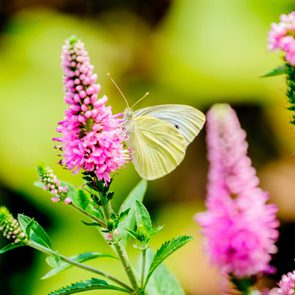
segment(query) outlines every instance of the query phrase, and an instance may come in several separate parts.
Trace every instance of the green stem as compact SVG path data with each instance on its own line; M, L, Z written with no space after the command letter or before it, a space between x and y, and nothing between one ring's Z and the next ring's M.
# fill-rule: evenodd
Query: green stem
M134 293L132 294L144 294L139 286L132 266L130 262L130 260L124 247L117 239L112 232L112 237L114 242L113 244L117 254L128 277L133 289L134 289ZM106 218L106 222L111 219L112 211L111 207L106 200L102 200L102 207Z
M71 206L75 209L91 219L99 224L104 228L106 228L106 224L100 219L84 210L75 205L76 204L71 203Z
M295 125L295 67L289 64L286 64L287 72L287 80L286 78L287 89L286 94L288 98L289 104L288 108L292 113L292 115L290 123L294 125Z
M130 287L116 278L109 274L90 266L73 260L61 254L43 246L34 242L35 241L28 241L26 244L31 247L44 253L48 255L52 255L60 257L60 259L68 263L85 270L96 274L104 277L112 281L125 288L127 293L134 291Z
M146 250L148 249L143 249L142 252L142 266L141 281L141 287L143 288L144 286L145 269L146 267Z

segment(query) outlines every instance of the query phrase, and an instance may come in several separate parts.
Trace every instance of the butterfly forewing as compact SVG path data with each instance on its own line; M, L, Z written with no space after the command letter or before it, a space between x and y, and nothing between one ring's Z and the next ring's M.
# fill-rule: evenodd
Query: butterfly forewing
M135 117L138 118L142 116L150 116L162 120L171 124L181 133L185 140L185 144L188 145L198 134L202 128L205 122L205 115L198 110L190 106L185 105L171 104L165 105L159 105L145 108L138 110L134 112Z
M129 130L132 132L128 132L129 137L127 141L127 145L131 150L133 163L137 171L142 178L149 180L157 179L173 171L182 161L185 155L186 144L183 135L172 124L160 119L150 116L142 116L140 115L133 118L129 123Z

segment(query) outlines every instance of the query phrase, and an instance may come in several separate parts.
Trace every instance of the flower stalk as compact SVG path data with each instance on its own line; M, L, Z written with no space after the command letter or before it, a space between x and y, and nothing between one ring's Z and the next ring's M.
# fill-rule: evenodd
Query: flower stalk
M126 291L131 292L132 290L129 286L119 280L111 275L107 273L97 269L93 267L73 260L61 254L43 246L34 242L35 241L29 241L25 244L39 251L44 253L44 254L57 256L62 260L70 264L85 270L104 277L116 283L126 289Z
M130 262L130 260L126 251L124 247L121 243L115 232L116 229L112 228L108 229L111 236L111 238L112 244L119 258L127 276L128 276L130 282L134 290L134 294L144 294L139 285L136 277L135 272ZM106 224L113 224L112 216L114 215L113 209L112 209L110 201L107 197L108 190L109 186L105 186L106 190L103 190L100 194L100 199L102 206L101 206L105 216L106 220L105 219Z

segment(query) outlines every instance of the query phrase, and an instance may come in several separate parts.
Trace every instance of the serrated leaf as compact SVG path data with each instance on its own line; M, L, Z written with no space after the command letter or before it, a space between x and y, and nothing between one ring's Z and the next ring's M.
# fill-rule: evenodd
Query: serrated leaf
M142 202L138 201L136 201L136 208L135 213L136 223L137 227L142 226L146 229L148 233L151 233L153 229L151 219L149 214Z
M92 278L92 279L74 283L68 286L59 289L48 294L49 295L65 295L78 293L91 290L115 290L127 293L129 293L130 292L125 289L112 285L105 281L100 279Z
M129 236L127 229L129 230L133 230L135 226L135 204L136 200L141 201L143 200L147 187L147 181L145 180L141 180L133 189L122 204L120 208L119 212L122 212L130 208L130 211L128 215L125 219L121 221L118 227L118 230L120 234L120 238L125 246L128 242Z
M21 243L12 243L5 246L1 249L0 250L0 254L2 254L8 251L12 250L16 248L21 247L26 245L27 244L23 243L19 242Z
M174 276L167 268L164 264L161 264L154 272L151 276L145 290L145 294L150 295L185 295L185 293L183 289L178 281ZM151 250L148 249L146 253L146 272L147 272L150 266L152 261L153 261L154 255Z
M146 280L145 285L148 281L153 273L162 262L168 257L180 248L193 239L191 236L181 236L169 241L165 242L157 251L150 266Z
M31 218L22 214L18 214L18 220L20 224L22 231L26 233L29 239L47 248L52 249L52 247L50 239L46 232L38 223L38 222Z
M130 208L127 209L119 213L118 220L119 223L123 221L128 215L130 211Z
M286 74L287 68L284 64L283 66L279 66L267 73L260 77L263 77L261 78L267 77L271 77L280 75L285 74Z
M109 254L106 254L94 252L86 252L84 253L83 253L70 257L70 259L80 263L97 258L112 258L116 259L118 258ZM51 270L40 279L46 279L51 277L63 271L72 267L73 267L73 265L65 262L60 262L59 265Z

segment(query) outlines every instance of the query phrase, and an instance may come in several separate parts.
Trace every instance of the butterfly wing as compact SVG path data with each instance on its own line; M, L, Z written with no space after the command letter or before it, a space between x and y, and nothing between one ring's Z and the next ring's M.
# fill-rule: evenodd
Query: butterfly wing
M135 117L147 116L151 116L169 123L173 125L182 135L184 137L186 146L193 141L193 140L198 134L202 128L205 122L205 115L200 111L190 106L185 105L171 104L165 105L158 105L141 109L134 112Z
M133 117L128 124L128 137L127 144L131 151L133 161L135 168L141 177L148 180L153 180L161 177L171 172L180 164L184 157L186 147L184 138L174 126L160 119L149 116L139 116L137 117Z

